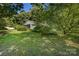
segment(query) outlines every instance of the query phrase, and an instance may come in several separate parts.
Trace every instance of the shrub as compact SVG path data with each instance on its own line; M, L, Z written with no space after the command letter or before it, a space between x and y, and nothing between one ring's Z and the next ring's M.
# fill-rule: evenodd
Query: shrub
M4 27L0 26L0 30L8 30Z
M50 32L50 28L46 26L36 26L33 31L36 32L45 33L49 33Z
M16 29L19 31L26 31L28 29L24 26L20 25L16 25L15 28Z
M56 35L58 34L54 31L52 31L52 28L47 26L39 25L41 26L37 26L32 30L35 32L41 33L41 35L49 36L50 35Z
M0 35L4 35L8 33L6 30L0 30Z

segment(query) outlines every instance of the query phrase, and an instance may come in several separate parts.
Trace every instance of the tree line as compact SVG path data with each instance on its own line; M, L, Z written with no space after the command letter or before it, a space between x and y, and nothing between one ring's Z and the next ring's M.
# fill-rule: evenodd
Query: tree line
M7 26L11 26L13 27L17 25L23 26L24 23L28 20L34 21L36 24L36 26L34 30L33 31L44 33L53 33L60 34L60 33L64 35L65 34L71 33L74 32L78 32L79 30L79 4L75 3L77 4L60 4L62 3L56 4L57 3L49 4L45 3L33 4L31 2L32 7L29 12L27 12L21 9L23 9L23 4L20 4L14 3L12 4L0 4L0 9L1 7L0 12L0 28L1 30L6 28L4 27ZM19 13L17 12L20 11Z

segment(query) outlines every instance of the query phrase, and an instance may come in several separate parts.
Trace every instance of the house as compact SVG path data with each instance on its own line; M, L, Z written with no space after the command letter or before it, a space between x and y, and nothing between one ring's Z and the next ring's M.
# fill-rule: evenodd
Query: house
M29 28L30 29L34 29L36 26L34 21L31 21L29 20L25 22L24 25L25 26Z

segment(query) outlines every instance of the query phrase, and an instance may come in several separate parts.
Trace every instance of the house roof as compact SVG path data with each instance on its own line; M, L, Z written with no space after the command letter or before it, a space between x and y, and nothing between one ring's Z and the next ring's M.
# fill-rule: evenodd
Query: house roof
M23 24L26 25L31 24L35 24L35 22L33 21L29 21L31 20L27 21Z

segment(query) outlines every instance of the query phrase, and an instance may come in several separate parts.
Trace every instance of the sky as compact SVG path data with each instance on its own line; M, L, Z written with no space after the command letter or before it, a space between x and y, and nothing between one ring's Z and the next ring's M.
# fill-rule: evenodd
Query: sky
M27 13L32 7L33 6L29 3L24 3L23 6L24 4L24 8L23 11L24 9Z

